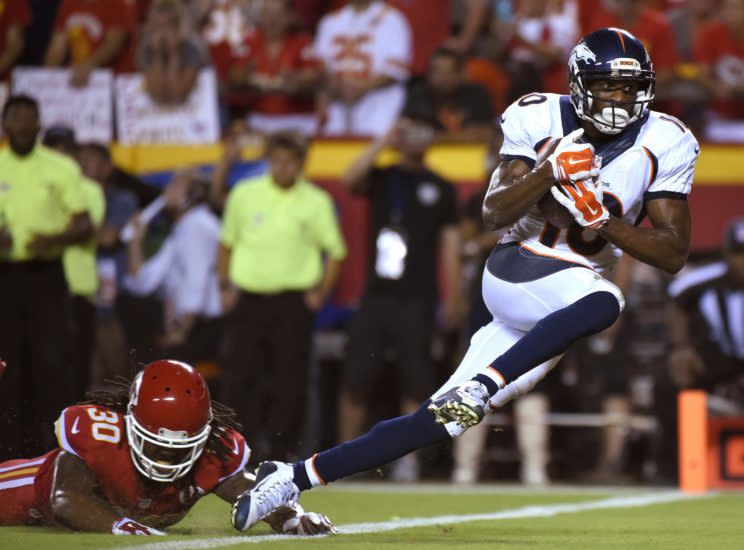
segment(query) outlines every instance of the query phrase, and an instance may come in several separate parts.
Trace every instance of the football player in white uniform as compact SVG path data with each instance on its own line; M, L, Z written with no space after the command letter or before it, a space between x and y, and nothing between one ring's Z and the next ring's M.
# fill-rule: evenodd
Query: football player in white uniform
M268 461L259 468L256 487L242 496L235 505L233 519L236 528L246 529L277 507L295 499L302 490L382 465L415 449L457 435L481 421L490 407L498 407L530 390L555 364L576 339L603 331L616 321L625 303L621 291L601 275L625 252L648 264L672 273L681 269L688 255L691 222L687 201L700 148L689 130L675 118L648 109L654 95L655 75L647 51L638 39L622 29L606 28L589 33L573 50L568 62L570 95L528 94L507 109L501 119L504 138L501 163L494 172L483 206L484 221L493 228L512 227L491 254L483 275L483 297L494 319L474 335L469 349L455 373L416 413L378 423L366 435L292 465ZM647 215L652 227L638 226Z

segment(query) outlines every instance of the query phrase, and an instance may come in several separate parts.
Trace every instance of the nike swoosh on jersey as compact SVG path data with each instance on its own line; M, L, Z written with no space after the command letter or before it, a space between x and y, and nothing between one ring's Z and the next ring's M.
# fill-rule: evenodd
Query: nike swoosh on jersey
M80 418L81 417L77 417L74 422L71 429L71 433L75 434L79 433L78 423Z
M500 118L501 125L502 124L504 124L506 119L505 115L503 113Z
M700 149L699 147L695 147L695 151L694 149L696 155L700 153Z
M572 157L567 160L567 163L572 166L580 163L585 161L585 159L575 159Z
M238 443L239 442L235 439L233 439L234 444L233 453L233 454L238 455L240 451Z

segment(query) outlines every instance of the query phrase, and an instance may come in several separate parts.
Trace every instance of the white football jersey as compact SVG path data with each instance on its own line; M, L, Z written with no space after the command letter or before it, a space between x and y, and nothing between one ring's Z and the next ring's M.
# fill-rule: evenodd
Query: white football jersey
M610 141L594 144L596 154L602 157L600 180L603 186L604 202L610 213L632 224L640 224L645 214L644 202L658 198L674 198L685 199L691 190L694 168L699 152L698 143L690 131L676 118L651 110L645 124L636 123ZM500 155L504 160L519 158L532 167L537 159L537 152L549 137L560 137L568 134L580 126L569 96L533 93L525 96L507 108L501 118L504 140ZM563 231L547 223L537 207L533 206L509 231L501 242L520 242L537 254L556 257L582 264L601 272L611 268L622 255L622 251L589 229L583 229L577 224Z
M408 77L412 53L411 32L405 17L393 7L382 1L372 2L364 11L358 11L352 4L321 18L314 45L314 53L323 63L327 72L339 78L349 77L366 78L377 75L384 75L398 81L392 85L369 92L351 107L339 102L333 102L329 110L329 119L322 133L329 134L383 135L395 121L405 99L405 81Z

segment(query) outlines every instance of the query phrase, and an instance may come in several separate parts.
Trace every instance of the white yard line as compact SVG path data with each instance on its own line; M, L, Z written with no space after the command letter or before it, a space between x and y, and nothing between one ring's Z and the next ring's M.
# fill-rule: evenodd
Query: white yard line
M510 519L550 517L560 514L574 513L604 509L639 507L697 498L701 496L688 496L676 490L631 496L614 497L586 502L546 505L535 505L489 513L427 517L402 518L389 521L352 524L339 526L340 534L345 535L375 533L401 529L489 520L489 521ZM205 538L198 539L156 542L140 545L117 547L121 550L135 548L139 550L199 550L217 548L241 544L255 544L273 541L297 541L307 539L316 539L319 537L306 537L279 535L236 536L229 537Z
M622 486L583 485L552 483L543 487L528 486L516 483L497 483L457 484L446 482L417 482L409 483L342 481L323 487L323 492L386 494L396 494L400 493L415 494L479 495L485 494L494 495L502 494L531 495L597 495L601 496L614 495L632 495L667 492L671 491L669 486L630 485Z

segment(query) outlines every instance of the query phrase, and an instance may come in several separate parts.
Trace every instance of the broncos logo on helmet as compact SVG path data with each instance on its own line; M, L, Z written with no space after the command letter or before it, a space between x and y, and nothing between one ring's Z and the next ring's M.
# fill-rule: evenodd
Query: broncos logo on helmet
M570 57L571 61L575 63L575 60L580 60L593 63L596 63L597 57L585 43L581 42L573 49Z
M569 59L569 94L576 113L579 118L590 122L601 132L612 135L620 133L631 124L647 119L648 106L654 97L655 85L655 73L647 51L641 42L629 32L619 28L602 28L589 34L582 39L573 50ZM600 79L625 82L631 81L637 83L638 89L635 101L602 100L608 107L602 108L600 112L592 112L594 98L590 90L590 81Z

